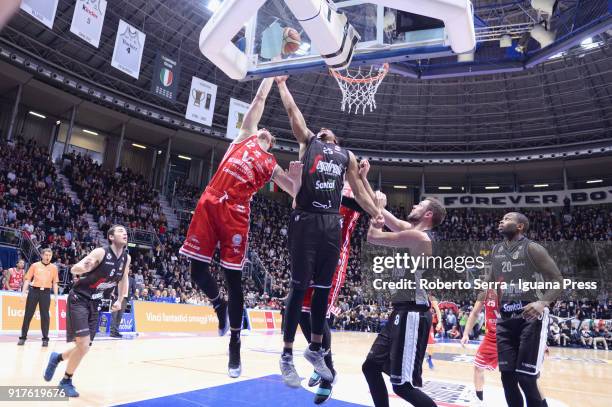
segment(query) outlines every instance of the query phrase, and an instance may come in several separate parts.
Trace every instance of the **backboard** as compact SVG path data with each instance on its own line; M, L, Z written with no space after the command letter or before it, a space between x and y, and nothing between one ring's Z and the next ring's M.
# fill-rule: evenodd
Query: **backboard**
M379 63L402 61L450 55L454 54L449 45L448 38L443 21L394 9L363 0L334 1L336 10L346 15L349 22L361 37L355 48L352 65L367 65ZM319 53L312 44L309 37L291 11L284 0L268 0L248 23L245 29L245 51L250 65L245 80L284 74L322 70L327 70L327 66ZM294 27L301 35L302 45L298 51L292 55L279 57L282 44L282 32L285 27Z

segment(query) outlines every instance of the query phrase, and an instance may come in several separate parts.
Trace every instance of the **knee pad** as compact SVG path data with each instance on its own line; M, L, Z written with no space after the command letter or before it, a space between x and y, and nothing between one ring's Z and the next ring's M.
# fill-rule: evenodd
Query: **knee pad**
M369 359L366 359L362 365L362 371L366 376L369 374L382 372L382 366L381 366L375 362Z

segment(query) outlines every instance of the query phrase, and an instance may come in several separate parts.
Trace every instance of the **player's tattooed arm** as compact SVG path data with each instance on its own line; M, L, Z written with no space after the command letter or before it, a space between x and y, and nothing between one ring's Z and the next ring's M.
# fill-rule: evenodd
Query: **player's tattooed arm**
M564 286L562 276L556 264L544 247L532 241L528 247L528 254L534 264L543 278L545 282L557 282L560 287ZM528 320L532 319L539 318L544 310L544 308L554 302L563 293L563 288L557 289L550 289L545 292L540 300L529 304L524 308L523 313L524 318Z
M239 135L234 141L234 143L239 143L253 134L257 133L259 124L265 107L266 100L273 84L273 78L266 78L261 83L256 94L243 119L243 120Z
M303 150L308 143L311 137L315 136L313 132L308 129L304 118L293 98L286 84L287 76L280 76L275 78L280 94L283 105L289 117L293 134L300 145L300 149ZM301 152L300 158L302 154L302 151Z
M289 169L285 171L277 164L272 175L272 180L282 189L295 199L301 187L303 163L299 161L291 161L289 167Z
M76 264L71 268L71 273L75 275L79 275L87 273L91 271L101 263L103 259L105 252L103 248L97 248L92 251L84 258Z

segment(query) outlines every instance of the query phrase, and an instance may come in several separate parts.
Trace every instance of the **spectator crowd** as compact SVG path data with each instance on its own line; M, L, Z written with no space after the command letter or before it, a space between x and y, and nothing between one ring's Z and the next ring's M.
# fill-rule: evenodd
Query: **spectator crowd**
M188 218L174 230L169 230L156 193L142 176L122 167L113 172L104 169L88 157L73 153L66 155L54 166L45 147L37 147L34 142L20 139L0 150L0 225L19 231L12 234L2 230L0 240L30 239L36 248L49 247L54 251L54 260L62 270L74 263L94 247L103 243L90 229L86 215L91 214L103 232L116 222L134 229L143 229L157 234L158 242L152 250L132 249L132 270L135 282L134 299L173 303L208 304L208 300L191 282L188 259L178 254L188 226ZM287 240L290 206L285 202L256 194L251 205L251 219L249 260L243 274L246 308L282 309L289 288L290 268ZM532 223L528 236L534 240L559 247L557 261L563 274L576 276L576 258L592 247L580 245L583 241L609 243L612 239L612 207L607 205L529 209L524 211ZM594 321L609 319L611 303L604 288L597 299L580 297L581 292L571 292L551 310L556 319L549 332L549 344L561 346L609 346L611 328ZM386 323L390 310L388 304L372 301L364 287L360 265L369 220L364 216L360 220L351 238L351 251L345 284L338 302L339 314L333 316L333 328L345 330L376 332ZM445 241L492 241L500 239L496 224L503 215L504 210L450 209L446 220L436 231L436 238ZM437 298L454 302L454 306L442 310L442 329L435 334L440 338L457 339L461 337L475 298L474 293L454 290L440 290L433 293ZM176 184L174 194L180 202L193 202L201 192L196 188L181 182ZM609 250L598 253L598 265L580 265L585 268L612 267ZM79 199L73 200L64 190L58 169L66 176ZM481 315L470 337L475 338L482 333L485 318ZM222 274L216 256L210 268L222 284ZM406 207L388 208L402 219L407 215ZM65 291L75 282L65 274ZM3 266L5 277L8 266Z

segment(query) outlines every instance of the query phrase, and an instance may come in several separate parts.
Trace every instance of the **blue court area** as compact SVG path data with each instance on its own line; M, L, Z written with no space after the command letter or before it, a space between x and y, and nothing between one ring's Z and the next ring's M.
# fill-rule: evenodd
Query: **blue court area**
M122 406L145 407L188 406L264 406L289 407L314 406L313 400L314 394L302 388L294 389L288 387L283 383L280 375L270 375L254 379L213 387L146 400L120 405ZM335 407L355 407L364 405L335 400L333 398L326 402L324 406Z

